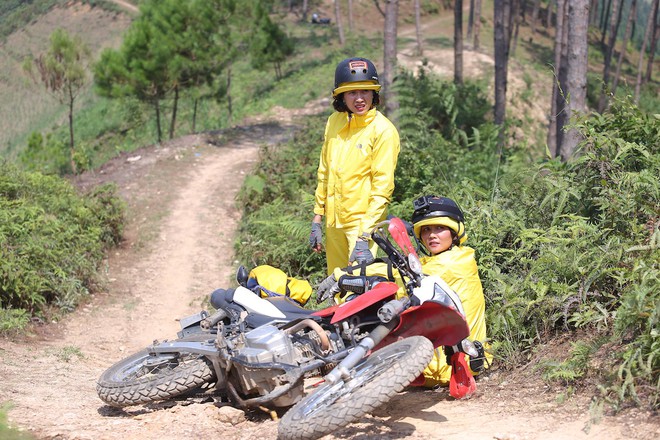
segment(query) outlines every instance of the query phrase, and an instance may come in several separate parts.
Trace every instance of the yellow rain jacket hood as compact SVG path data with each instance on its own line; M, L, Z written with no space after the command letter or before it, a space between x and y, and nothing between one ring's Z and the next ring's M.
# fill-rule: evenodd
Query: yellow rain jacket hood
M324 141L321 153L318 171L318 184L316 189L314 213L326 216L326 226L338 228L354 227L359 225L359 233L371 231L374 225L383 219L394 188L394 174L400 149L399 135L393 124L374 107L362 116L343 112L335 112L328 119L325 130Z

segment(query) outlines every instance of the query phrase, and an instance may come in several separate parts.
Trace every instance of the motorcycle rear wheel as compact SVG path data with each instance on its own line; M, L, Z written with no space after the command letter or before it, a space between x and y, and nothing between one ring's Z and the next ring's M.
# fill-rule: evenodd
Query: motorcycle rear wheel
M402 390L421 374L433 357L433 344L423 336L414 336L393 343L376 351L351 370L351 379L333 384L324 384L304 398L285 413L278 426L278 440L306 440L315 439L340 429L368 414L391 399L394 395Z
M150 355L145 349L109 367L101 376L97 384L97 392L101 400L111 406L121 407L164 400L180 395L186 392L197 388L215 379L215 374L209 362L203 356L186 353L178 353L171 355Z

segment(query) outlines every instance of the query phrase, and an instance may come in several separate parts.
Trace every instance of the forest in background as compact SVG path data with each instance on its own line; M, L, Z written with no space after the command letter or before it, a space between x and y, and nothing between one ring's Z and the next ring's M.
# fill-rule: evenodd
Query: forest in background
M560 334L575 334L567 358L547 361L542 373L574 390L586 382L597 383L595 404L620 408L631 403L658 408L660 347L658 343L660 191L656 177L660 174L657 80L652 75L637 104L633 103L634 87L622 87L604 110L573 120L573 129L581 135L576 158L561 160L538 139L546 135L527 132L524 116L515 110L521 102L509 102L505 118L498 124L491 76L447 80L422 67L416 72L399 72L390 87L403 143L392 213L408 218L412 198L431 191L455 198L466 213L471 245L477 250L488 301L488 316L495 354L502 365L515 365L533 355L534 346ZM386 17L363 29L369 38L335 26L317 27L304 20L303 5L321 10L352 30L348 4L334 16L329 2L243 2L241 11L230 0L209 2L189 2L199 8L179 11L180 1L142 2L143 13L115 29L117 38L113 47L96 46L85 88L81 86L76 105L58 104L43 97L25 104L50 110L39 130L30 125L15 144L8 140L0 185L2 222L2 313L0 320L5 330L16 330L35 316L53 313L52 304L64 311L75 309L77 298L94 288L93 275L81 276L80 262L99 253L99 243L110 246L120 233L121 204L114 195L85 195L82 202L69 200L73 192L46 175L93 169L112 156L186 132L224 129L248 115L266 112L275 105L288 108L328 95L334 64L357 52L387 65L384 42ZM325 263L304 248L312 202L313 180L323 126L323 117L311 121L308 129L285 149L264 149L260 171L247 179L240 201L246 208L242 233L237 242L237 258L245 264L273 264L295 275L318 281ZM532 77L554 59L552 46L538 47L539 41L552 42L553 21L534 38L530 19L521 20L516 62L530 65L526 82L530 94L539 87ZM597 109L601 99L605 35L604 12L590 29L586 100L590 109ZM484 51L496 45L492 3L483 1L480 39ZM99 12L99 20L126 20L111 2L92 1L61 8L66 13L80 7ZM222 42L199 52L214 56L201 66L187 61L186 41ZM452 2L419 2L422 18L450 17L455 13ZM150 41L171 42L159 48L161 56L131 72L130 58L143 60ZM201 34L186 34L185 18L202 11L212 23L193 29ZM16 39L23 30L17 25L2 48L21 64ZM621 74L630 85L636 76L633 44ZM53 236L71 237L69 229L90 231L81 241L55 242ZM446 48L454 48L453 28L433 38ZM218 28L219 10L245 17ZM556 2L517 2L541 10L554 10ZM412 1L399 11L399 20L414 21ZM352 1L353 8L373 11L381 3ZM38 82L30 86L22 83L30 96L37 96ZM27 79L29 75L15 66L14 75ZM82 47L73 37L63 47ZM35 62L47 47L30 53ZM18 103L15 97L7 94L3 102ZM28 24L44 11L36 9ZM518 129L524 136L509 136Z

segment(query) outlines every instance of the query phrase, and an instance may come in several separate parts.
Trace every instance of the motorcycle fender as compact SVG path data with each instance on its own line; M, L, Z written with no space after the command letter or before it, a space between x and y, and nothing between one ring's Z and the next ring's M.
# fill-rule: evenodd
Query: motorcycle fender
M431 300L425 302L421 305L412 307L402 313L397 327L381 342L377 348L387 345L401 338L417 335L424 336L432 342L435 347L455 344L469 336L469 327L463 316L455 310L445 305Z
M331 320L331 324L334 324L343 320L374 304L396 295L396 293L399 287L396 283L388 282L381 282L372 289L356 298L337 306L334 315Z

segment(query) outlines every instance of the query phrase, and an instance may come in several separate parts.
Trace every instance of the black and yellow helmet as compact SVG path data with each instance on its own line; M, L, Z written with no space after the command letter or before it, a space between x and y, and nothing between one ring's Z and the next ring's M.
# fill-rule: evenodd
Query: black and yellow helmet
M363 58L356 57L346 59L340 62L336 67L333 97L350 90L373 90L377 92L382 88L379 82L378 73L375 66L370 60Z
M463 213L454 200L445 197L441 197L433 195L428 195L417 198L413 202L414 212L412 217L412 221L415 235L420 239L421 227L429 225L435 225L446 226L455 232L460 244L463 244L467 239L465 228Z

